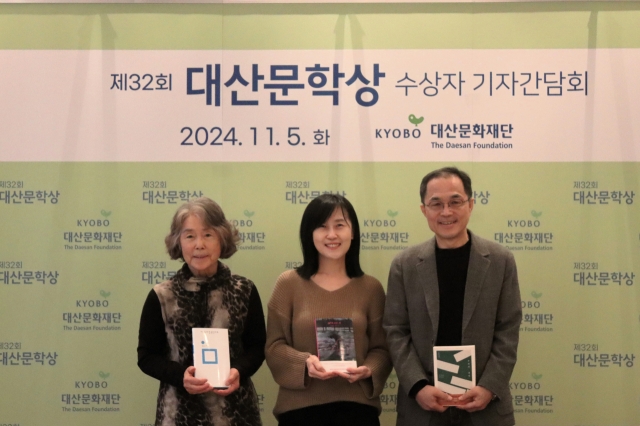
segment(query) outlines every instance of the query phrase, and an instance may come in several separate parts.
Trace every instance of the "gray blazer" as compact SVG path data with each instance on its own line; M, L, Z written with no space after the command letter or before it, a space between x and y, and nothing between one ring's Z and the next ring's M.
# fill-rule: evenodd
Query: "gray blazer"
M496 243L487 240L470 233L472 243L464 298L462 340L462 345L476 345L476 382L498 396L483 410L471 413L471 418L475 426L510 426L515 424L509 381L515 364L522 312L515 260L510 251ZM423 410L408 393L417 382L424 379L433 384L433 348L438 330L439 310L439 291L436 267L435 238L403 251L393 260L389 274L387 295L383 327L386 331L388 345L399 382L397 405L397 426L427 426L432 412Z

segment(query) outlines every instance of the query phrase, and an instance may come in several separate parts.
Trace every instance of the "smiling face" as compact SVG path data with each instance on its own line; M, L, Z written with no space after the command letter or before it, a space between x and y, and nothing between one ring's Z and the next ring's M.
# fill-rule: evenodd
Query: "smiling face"
M448 205L449 201L457 200L464 201L468 199L467 195L465 194L463 184L459 177L455 176L448 176L432 179L427 185L425 197L421 206L422 212L427 219L430 228L435 234L437 243L439 248L455 248L463 246L468 240L467 226L474 204L472 198L457 208L451 209ZM444 209L432 208L427 206L437 203L443 205Z
M214 275L217 271L217 264L221 251L220 241L218 235L213 229L206 227L202 220L196 215L189 215L184 223L180 235L180 244L182 256L194 275L200 277L209 277Z
M324 224L317 228L313 232L313 242L318 252L320 261L333 260L341 260L344 262L347 252L350 248L353 237L351 222L345 217L341 208L336 208L330 217L326 220Z

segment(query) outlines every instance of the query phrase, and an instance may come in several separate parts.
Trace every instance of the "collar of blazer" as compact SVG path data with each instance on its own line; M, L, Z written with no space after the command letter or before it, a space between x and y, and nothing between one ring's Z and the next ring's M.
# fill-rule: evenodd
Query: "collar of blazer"
M470 256L466 282L463 312L462 335L464 340L464 332L467 327L475 309L485 281L486 274L491 262L489 257L490 252L485 241L469 231L471 242ZM433 333L437 335L439 316L439 293L435 253L436 242L435 237L424 243L423 249L419 255L416 266L419 278L424 290L424 294L430 318L434 328Z

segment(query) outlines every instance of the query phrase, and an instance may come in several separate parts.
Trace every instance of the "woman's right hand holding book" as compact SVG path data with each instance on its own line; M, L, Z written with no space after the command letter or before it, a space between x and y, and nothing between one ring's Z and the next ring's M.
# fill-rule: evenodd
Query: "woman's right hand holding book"
M354 383L359 380L365 379L371 377L372 373L368 367L364 366L361 366L356 368L348 368L347 373L339 372L339 376L344 378L350 382L350 383Z
M322 380L329 379L338 376L338 372L327 372L320 361L318 357L314 355L310 355L306 361L307 370L310 377Z

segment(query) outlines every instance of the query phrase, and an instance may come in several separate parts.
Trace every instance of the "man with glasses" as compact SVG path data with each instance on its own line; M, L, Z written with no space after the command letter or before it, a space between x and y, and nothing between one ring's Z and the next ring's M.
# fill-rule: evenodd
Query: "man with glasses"
M515 260L510 251L496 243L479 237L468 230L467 225L474 206L470 176L454 167L446 167L427 174L420 185L421 210L436 237L400 253L392 263L389 275L384 324L390 351L399 382L397 405L397 426L425 425L510 426L515 424L509 382L515 363L522 312ZM433 346L454 346L475 344L476 360L476 386L460 397L462 404L456 408L444 406L452 397L433 386Z

